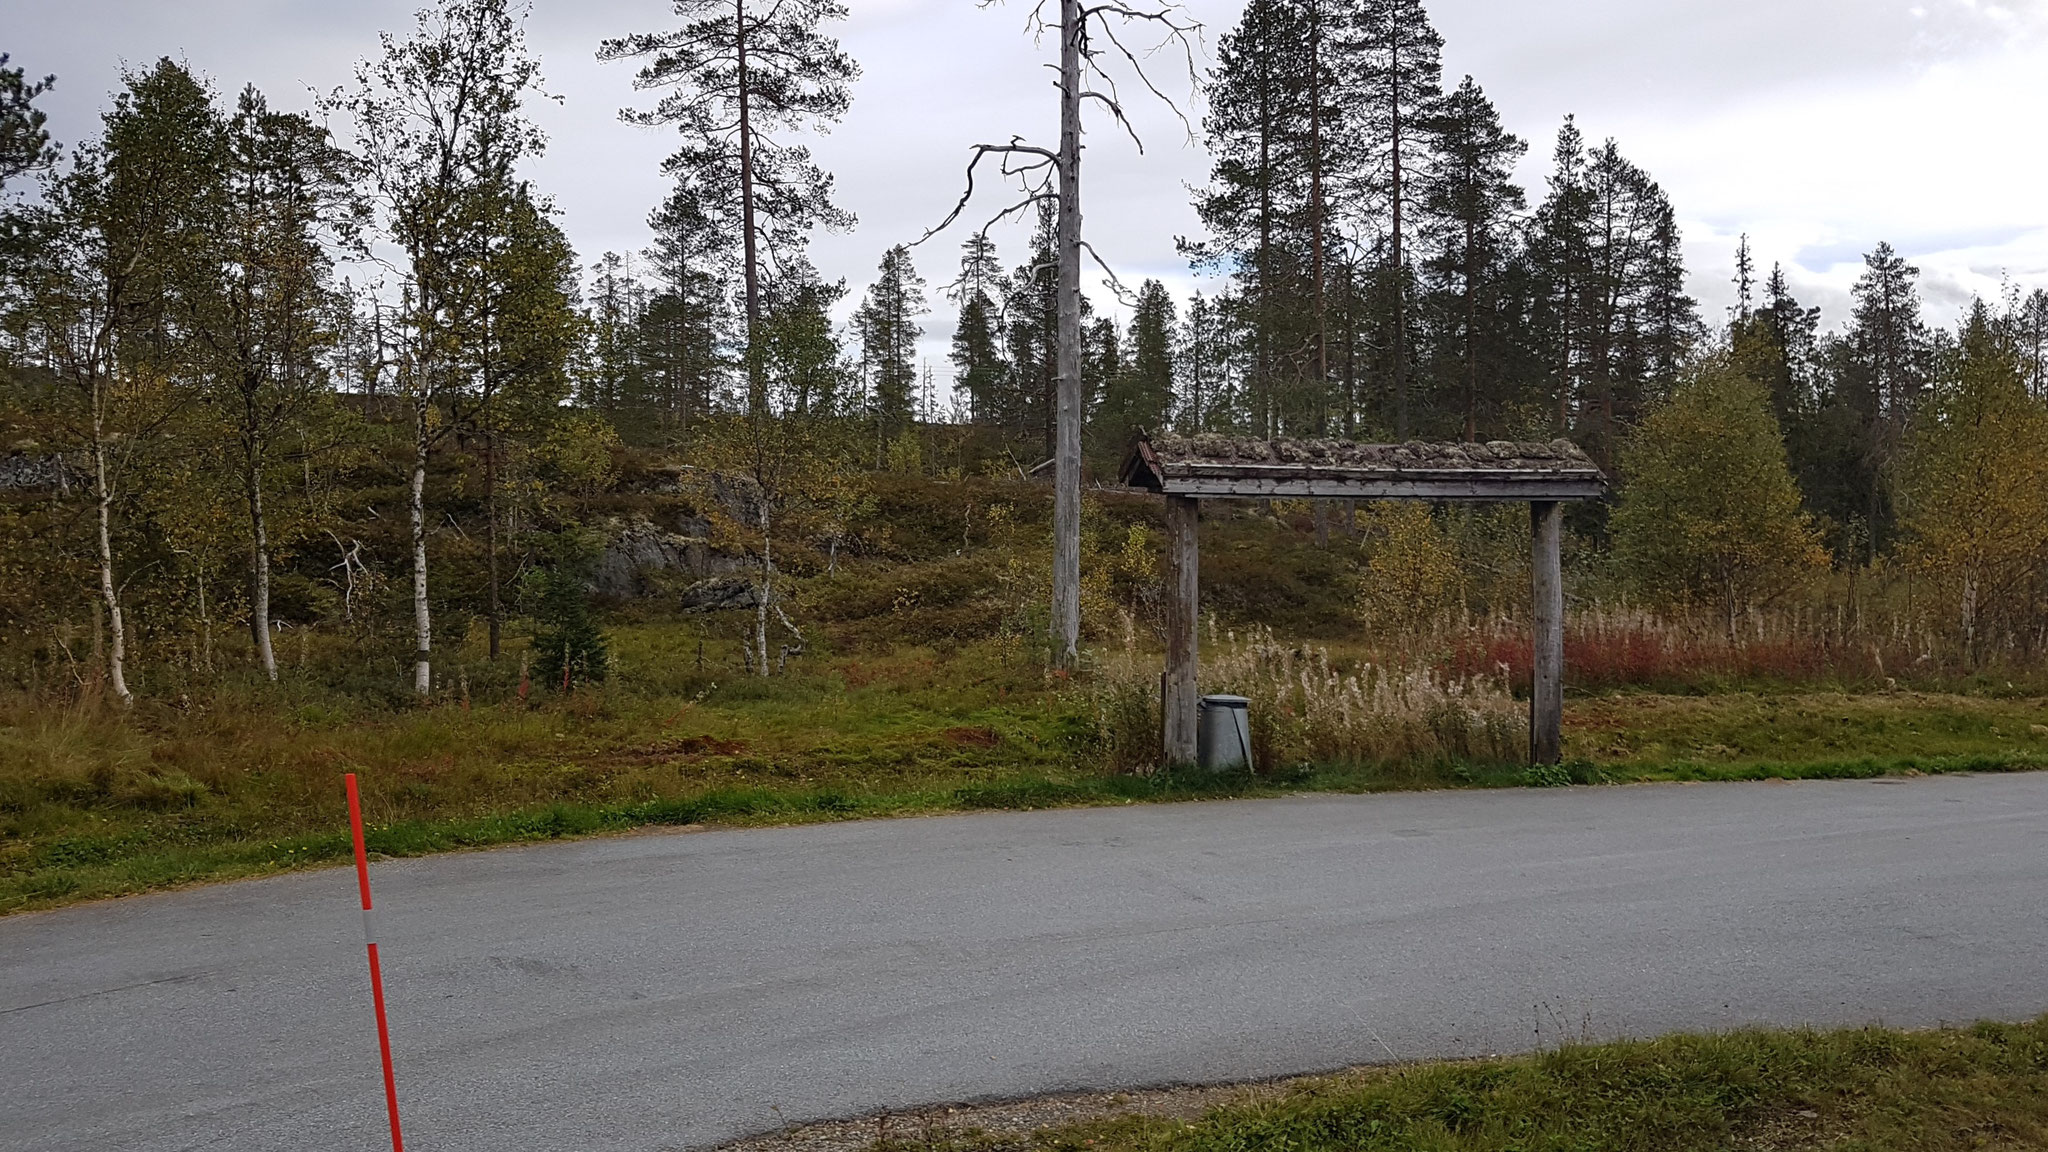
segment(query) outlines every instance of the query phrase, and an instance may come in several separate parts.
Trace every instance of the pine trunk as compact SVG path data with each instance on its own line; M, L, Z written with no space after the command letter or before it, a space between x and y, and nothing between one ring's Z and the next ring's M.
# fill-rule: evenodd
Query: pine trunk
M744 0L734 0L736 23L736 80L738 111L738 138L740 150L740 190L742 214L746 318L745 349L749 413L758 416L767 412L767 400L759 347L760 289L756 227L756 207L754 195L754 137L751 122L746 6Z
M762 574L757 601L755 628L756 666L757 675L762 678L769 677L768 654L768 617L771 599L774 594L771 525L771 511L764 492L761 505L760 522L763 539Z

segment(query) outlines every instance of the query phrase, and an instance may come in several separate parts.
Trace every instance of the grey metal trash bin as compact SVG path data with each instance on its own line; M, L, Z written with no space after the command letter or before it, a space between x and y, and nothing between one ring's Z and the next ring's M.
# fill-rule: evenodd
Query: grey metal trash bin
M1201 768L1213 771L1250 771L1252 766L1247 698L1229 695L1208 695L1200 698L1197 731L1197 762Z

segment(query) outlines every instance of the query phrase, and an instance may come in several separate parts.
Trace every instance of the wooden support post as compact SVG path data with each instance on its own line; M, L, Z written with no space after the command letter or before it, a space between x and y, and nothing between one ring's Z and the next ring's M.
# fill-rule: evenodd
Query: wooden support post
M1551 765L1560 761L1563 694L1564 600L1561 567L1563 511L1561 502L1531 502L1533 549L1533 600L1532 627L1534 646L1531 704L1531 763Z
M1163 686L1163 761L1168 766L1191 764L1196 761L1198 709L1199 539L1199 502L1191 497L1170 496L1166 497L1167 559L1166 600L1166 668Z

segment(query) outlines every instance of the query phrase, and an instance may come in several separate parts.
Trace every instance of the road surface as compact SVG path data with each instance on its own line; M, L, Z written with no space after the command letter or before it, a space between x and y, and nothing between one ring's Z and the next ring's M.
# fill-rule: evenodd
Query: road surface
M1570 1039L1772 1023L1927 1025L1989 1017L2024 1019L2048 1009L2048 774L1844 783L1734 784L1330 797L945 817L765 830L657 834L374 865L407 1144L428 1152L695 1148L795 1121L1046 1091L1274 1076L1381 1060L1520 1050ZM338 869L0 919L0 1150L374 1149L384 1137L379 1075L352 872Z

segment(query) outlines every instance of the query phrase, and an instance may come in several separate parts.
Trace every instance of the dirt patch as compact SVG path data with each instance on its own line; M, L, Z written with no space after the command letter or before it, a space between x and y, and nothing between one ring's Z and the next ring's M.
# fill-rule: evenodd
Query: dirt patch
M641 763L656 763L681 758L730 757L745 754L750 747L743 741L721 739L709 736L691 736L663 742L623 753L616 758L623 761Z
M1032 1137L1040 1131L1093 1121L1139 1115L1193 1121L1217 1107L1282 1093L1297 1080L1263 1083L1062 1094L1006 1102L950 1105L798 1126L722 1146L715 1152L865 1152L879 1143L943 1146L949 1140L971 1140L979 1152L1022 1152L1032 1146Z
M957 745L965 747L993 748L999 745L1001 736L992 729L983 727L957 727L945 730L942 734L944 738Z

